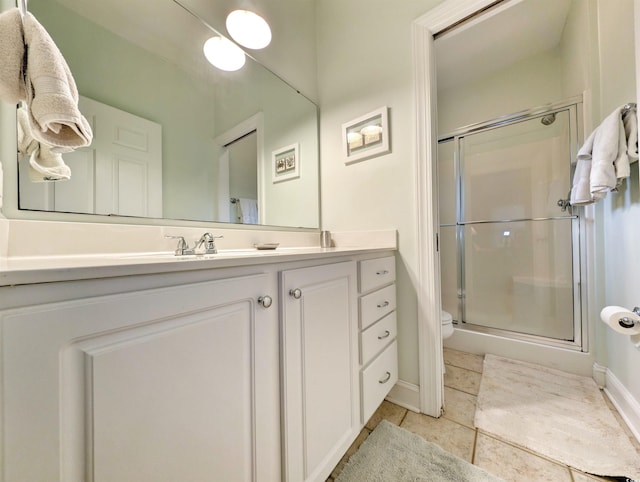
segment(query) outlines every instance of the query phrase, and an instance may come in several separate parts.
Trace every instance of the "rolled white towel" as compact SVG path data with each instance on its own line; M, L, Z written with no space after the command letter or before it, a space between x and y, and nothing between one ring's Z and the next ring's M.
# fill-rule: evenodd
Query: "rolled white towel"
M24 107L18 108L16 113L17 117L17 142L18 152L23 155L31 155L35 150L39 149L39 142L33 137L31 127L28 119L28 115Z
M33 135L37 140L50 146L53 151L66 152L90 145L93 136L90 125L78 109L78 91L69 67L58 48L48 33L30 12L26 12L24 19L24 36L27 47L26 86L26 97L30 122L32 126Z
M34 139L25 109L21 107L17 111L17 132L18 150L20 154L29 156L29 177L32 182L45 182L52 181L69 180L71 176L71 169L65 164L61 153L57 152L52 152L49 146Z
M30 157L29 162L30 167L29 172L29 177L32 182L43 182L69 180L71 176L71 169L64 163L61 153L56 153L46 148L44 144L40 144L40 148L33 152Z
M593 203L595 200L592 196L590 188L590 174L592 161L589 159L578 159L576 166L570 197L570 204L574 206L579 205L585 205Z
M637 161L639 159L638 144L638 131L637 110L634 108L626 111L626 112L623 116L623 120L627 145L627 154L631 162Z
M596 200L605 197L607 192L616 189L619 185L619 180L629 175L629 164L626 155L626 145L624 128L622 120L622 107L618 107L608 116L602 122L594 133L590 182L591 193Z
M0 14L0 100L14 104L26 99L25 85L23 75L24 43L21 16L18 8L13 8Z

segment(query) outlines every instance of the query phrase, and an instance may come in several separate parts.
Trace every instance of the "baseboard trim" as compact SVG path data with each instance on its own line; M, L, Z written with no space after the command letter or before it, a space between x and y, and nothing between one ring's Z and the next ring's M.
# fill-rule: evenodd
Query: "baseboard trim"
M636 439L640 442L640 404L621 382L617 378L608 368L606 371L606 382L605 393L611 401L633 434Z
M400 380L399 380L390 391L385 400L417 413L420 413L420 390L419 386Z
M600 389L604 389L606 386L607 367L606 367L594 362L592 369L592 377Z

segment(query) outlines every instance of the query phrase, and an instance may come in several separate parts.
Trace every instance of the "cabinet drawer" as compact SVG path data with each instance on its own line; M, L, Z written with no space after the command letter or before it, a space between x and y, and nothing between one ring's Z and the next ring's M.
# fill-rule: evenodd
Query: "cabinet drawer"
M361 333L361 364L366 365L387 345L396 338L397 332L397 325L396 312L392 312L376 323L371 326Z
M366 260L360 262L359 278L360 284L360 292L364 293L392 282L395 281L395 256Z
M397 341L395 341L385 349L367 368L363 370L361 375L362 393L362 423L365 424L398 380L397 365Z
M361 329L363 330L389 313L395 310L396 306L396 290L395 284L386 287L364 296L360 298Z

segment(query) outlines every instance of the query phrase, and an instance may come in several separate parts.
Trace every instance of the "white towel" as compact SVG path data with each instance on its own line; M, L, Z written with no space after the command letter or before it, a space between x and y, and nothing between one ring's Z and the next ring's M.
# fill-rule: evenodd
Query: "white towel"
M71 170L64 162L61 153L53 152L45 143L40 143L33 137L30 124L25 109L21 107L17 111L17 132L18 150L20 154L29 156L29 177L32 182L43 182L52 181L69 180L71 176Z
M92 139L92 132L89 124L77 108L78 92L75 82L68 66L61 53L47 32L31 13L27 12L24 17L24 36L27 47L26 82L26 97L33 136L40 142L51 146L53 151L66 152L89 145Z
M240 198L236 205L239 206L239 221L244 224L258 224L258 210L257 201L253 199Z
M639 159L638 144L638 129L637 110L635 109L629 109L623 116L623 120L627 143L627 154L630 162L634 162Z
M17 104L21 100L25 100L26 96L23 75L24 43L21 16L18 8L13 8L0 14L0 100L13 104Z
M637 139L637 119L635 111L625 111L623 105L616 109L592 132L578 152L576 168L571 193L571 205L584 205L592 203L605 197L607 192L616 190L622 182L630 173L630 159L637 159Z

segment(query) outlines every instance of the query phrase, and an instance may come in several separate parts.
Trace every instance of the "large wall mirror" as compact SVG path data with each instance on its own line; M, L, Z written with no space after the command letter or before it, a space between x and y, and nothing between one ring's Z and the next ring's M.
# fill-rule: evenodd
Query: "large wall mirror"
M96 223L104 216L128 216L166 220L236 223L308 228L319 228L318 117L316 105L250 57L242 69L234 72L221 72L206 61L202 48L207 39L218 34L182 4L172 0L107 0L100 2L88 0L29 0L28 8L55 40L71 69L80 92L80 109L94 128L93 145L63 156L73 173L69 182L31 182L27 158L19 159L19 212L40 213L49 220L52 212L94 214Z

